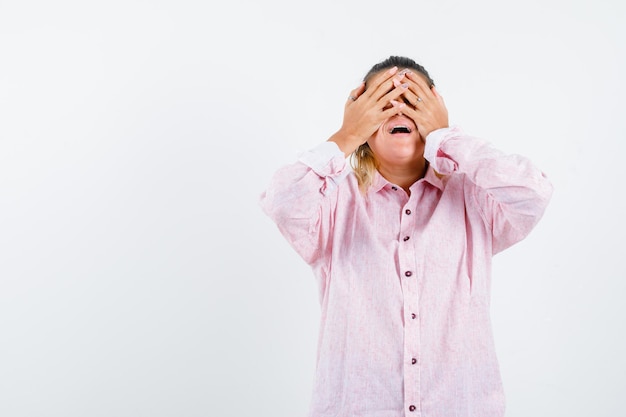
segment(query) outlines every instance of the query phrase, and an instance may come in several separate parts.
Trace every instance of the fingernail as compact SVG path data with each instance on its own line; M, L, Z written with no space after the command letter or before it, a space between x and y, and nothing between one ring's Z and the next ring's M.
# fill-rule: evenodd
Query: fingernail
M400 87L404 89L408 88L408 83L400 83L399 79L394 77L393 80L392 80L395 87Z
M398 68L399 67L395 66L391 68L390 68L388 72L391 75L396 73L398 69Z

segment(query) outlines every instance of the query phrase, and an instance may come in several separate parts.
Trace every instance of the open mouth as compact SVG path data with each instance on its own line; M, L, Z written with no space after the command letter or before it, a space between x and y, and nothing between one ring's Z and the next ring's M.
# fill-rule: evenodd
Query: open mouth
M389 131L390 134L409 134L412 132L411 128L405 125L397 125L390 128Z

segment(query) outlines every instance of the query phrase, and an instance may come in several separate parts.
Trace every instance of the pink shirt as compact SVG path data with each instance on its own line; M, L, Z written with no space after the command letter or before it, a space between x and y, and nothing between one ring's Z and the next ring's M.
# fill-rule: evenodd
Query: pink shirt
M261 198L261 206L299 255L311 266L318 284L321 315L315 375L309 417L500 417L504 415L505 402L490 320L490 290L492 255L525 238L541 217L551 196L552 186L545 176L524 157L504 154L483 141L469 136L456 127L431 132L427 139L425 157L430 163L426 176L412 185L410 195L378 175L365 197L360 193L356 179L343 154L334 142L325 142L302 156L299 161L278 170Z

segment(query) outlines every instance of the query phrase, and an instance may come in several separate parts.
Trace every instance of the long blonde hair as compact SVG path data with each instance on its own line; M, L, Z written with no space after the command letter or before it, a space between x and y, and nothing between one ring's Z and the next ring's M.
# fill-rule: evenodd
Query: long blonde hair
M378 163L373 152L368 144L369 143L364 143L355 150L351 156L350 162L358 182L359 188L364 195L368 189L372 184L373 180L378 167Z

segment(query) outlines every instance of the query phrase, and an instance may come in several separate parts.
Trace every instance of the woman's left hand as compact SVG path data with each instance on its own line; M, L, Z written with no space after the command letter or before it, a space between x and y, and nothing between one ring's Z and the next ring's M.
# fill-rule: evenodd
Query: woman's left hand
M409 88L402 96L410 103L401 111L407 116L413 119L416 124L422 140L425 141L428 134L435 130L442 128L449 127L448 112L442 97L439 95L434 86L429 87L422 76L409 70L404 78L408 80Z

